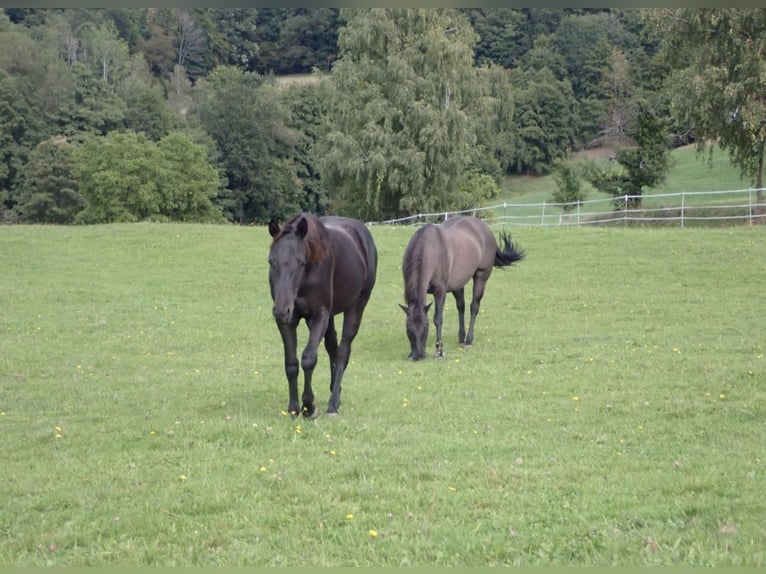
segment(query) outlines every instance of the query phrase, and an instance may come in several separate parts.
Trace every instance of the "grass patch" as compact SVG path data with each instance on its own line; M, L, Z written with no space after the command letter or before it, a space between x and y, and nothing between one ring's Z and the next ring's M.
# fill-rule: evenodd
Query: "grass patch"
M739 170L731 165L727 154L716 147L710 164L707 153L698 154L693 144L671 150L671 165L666 182L662 185L645 191L645 200L651 201L651 195L690 192L748 189L749 184L740 177ZM538 177L522 176L508 177L503 184L504 193L500 200L515 203L537 203L550 202L557 185L551 175ZM586 199L610 198L607 194L598 191L589 184L583 181L583 188L586 193ZM608 163L604 153L592 158L597 162ZM574 163L579 162L583 156L578 155L570 160Z
M0 565L104 565L629 565L764 565L764 460L766 398L762 317L756 311L764 282L763 227L718 229L532 228L513 233L529 256L516 268L495 271L489 282L472 349L457 349L454 301L449 298L445 312L446 359L408 363L402 301L401 257L412 228L372 227L380 255L378 281L354 346L339 417L296 421L282 414L288 402L280 339L271 318L267 276L268 234L264 228L202 225L138 224L83 227L1 226L3 312L0 316L0 442L3 454L3 479L0 483ZM330 386L326 356L321 353L315 379L318 405L326 404Z

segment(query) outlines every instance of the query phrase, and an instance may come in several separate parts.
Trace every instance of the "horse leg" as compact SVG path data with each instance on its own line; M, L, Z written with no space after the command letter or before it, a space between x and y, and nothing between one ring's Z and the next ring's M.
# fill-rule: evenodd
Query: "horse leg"
M298 389L298 379L299 366L297 358L297 337L295 324L278 323L278 328L283 341L284 355L284 369L288 381L289 397L288 412L295 417L299 414Z
M342 379L349 362L351 351L351 345L357 334L360 327L363 314L369 295L363 298L352 308L347 310L344 314L342 331L340 343L337 349L335 368L331 385L331 394L326 413L328 415L336 415L341 403Z
M330 317L328 321L328 325L324 340L325 348L328 354L330 365L330 393L332 393L333 387L333 383L335 379L336 366L338 346L337 334L334 323L334 318Z
M304 374L304 386L302 398L303 403L301 412L306 417L312 417L316 416L316 411L314 403L314 395L312 387L312 382L313 372L317 362L317 351L321 339L326 333L329 315L326 311L324 312L320 311L311 318L306 320L309 327L309 338L301 357L301 364Z
M458 343L462 346L465 342L465 305L464 288L461 288L453 292L456 304L458 315L459 324L458 339Z
M476 274L473 279L473 294L470 309L470 321L468 330L465 341L465 346L470 346L472 343L474 335L474 326L479 310L481 301L483 297L488 276L483 274Z
M438 358L444 358L445 354L443 348L442 332L443 318L443 312L446 296L446 291L440 291L434 290L434 297L435 307L433 320L436 332L436 351L435 356Z

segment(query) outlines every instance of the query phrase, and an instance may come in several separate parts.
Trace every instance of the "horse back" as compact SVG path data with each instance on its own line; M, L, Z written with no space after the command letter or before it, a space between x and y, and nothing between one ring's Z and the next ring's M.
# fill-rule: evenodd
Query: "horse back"
M337 216L325 216L320 219L328 233L334 260L333 283L333 314L341 313L355 304L361 298L368 298L375 284L377 269L377 251L368 227L358 220Z
M450 218L440 225L450 256L450 281L451 287L461 287L479 270L486 270L492 268L497 247L494 236L486 223L478 218L465 216Z

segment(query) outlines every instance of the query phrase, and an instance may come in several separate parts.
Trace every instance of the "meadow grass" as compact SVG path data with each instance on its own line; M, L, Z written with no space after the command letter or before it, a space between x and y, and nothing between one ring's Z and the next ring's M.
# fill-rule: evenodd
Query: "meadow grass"
M764 338L762 306L764 229L760 226L719 229L574 228L514 230L514 238L527 252L527 259L509 269L495 270L488 284L472 349L459 350L453 299L445 310L446 360L433 359L433 328L427 360L410 363L402 311L401 255L413 228L371 227L380 255L378 280L353 350L338 416L305 420L286 417L287 395L280 338L273 323L267 281L268 232L262 227L138 224L83 227L1 226L3 311L0 315L0 441L3 457L0 486L0 565L243 565L624 565L763 566L766 536ZM330 393L327 359L321 352L315 378L318 401L323 411Z
M693 144L673 149L670 154L670 166L666 181L655 188L644 190L644 201L645 205L654 207L667 204L668 198L652 198L656 195L683 193L748 189L749 183L741 178L739 170L732 165L726 152L714 147L712 158L708 156L708 152L698 153ZM514 176L506 178L503 184L503 192L500 200L512 203L536 203L551 202L557 185L552 175L538 177ZM587 200L609 198L609 195L599 191L583 180L581 184ZM595 163L606 166L610 162L604 157L597 156L592 158ZM581 162L584 156L578 155L569 159L570 164L576 165ZM688 196L686 201L699 201L710 202L709 198L702 199ZM599 205L599 210L603 210L604 205Z

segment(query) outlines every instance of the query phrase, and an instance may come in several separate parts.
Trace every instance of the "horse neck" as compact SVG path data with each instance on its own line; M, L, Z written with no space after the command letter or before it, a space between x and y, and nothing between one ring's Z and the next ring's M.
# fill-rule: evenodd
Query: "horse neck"
M422 229L409 249L407 249L404 265L405 273L405 300L408 305L413 304L424 305L426 301L427 286L430 280L430 271L424 263L426 243L426 237L427 229Z

